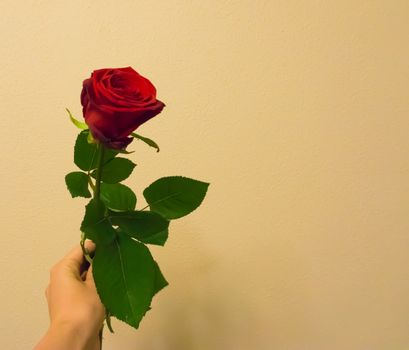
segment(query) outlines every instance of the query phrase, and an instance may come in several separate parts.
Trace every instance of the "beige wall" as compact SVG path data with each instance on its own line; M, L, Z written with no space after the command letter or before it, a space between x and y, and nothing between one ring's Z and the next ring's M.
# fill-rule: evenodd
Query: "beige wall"
M2 220L1 249L0 329L1 349L16 350L30 349L47 327L48 319L44 293L50 267L79 237L78 229L84 202L70 200L62 177L72 169L72 148L76 131L68 122L64 109L67 105L80 116L79 95L82 81L94 68L132 66L153 80L167 108L162 115L140 128L140 132L155 139L163 149L159 154L135 143L137 170L128 184L139 192L159 176L180 174L212 182L204 207L192 215L172 224L172 234L167 246L153 251L171 285L156 298L153 309L136 332L114 320L115 336L106 335L105 349L176 350L286 350L409 350L409 36L409 1L318 1L217 0L205 1L79 1L1 0L0 7L1 216Z

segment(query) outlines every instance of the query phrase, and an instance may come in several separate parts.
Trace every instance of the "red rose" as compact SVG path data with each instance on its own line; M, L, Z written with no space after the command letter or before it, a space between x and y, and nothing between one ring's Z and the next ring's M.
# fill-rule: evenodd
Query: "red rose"
M94 137L108 147L116 149L124 149L134 138L127 137L143 123L160 113L165 105L160 101L156 99L156 89L149 80L143 77L130 67L125 68L105 69L94 70L89 79L84 80L81 95L81 103L83 107L83 114L85 121Z

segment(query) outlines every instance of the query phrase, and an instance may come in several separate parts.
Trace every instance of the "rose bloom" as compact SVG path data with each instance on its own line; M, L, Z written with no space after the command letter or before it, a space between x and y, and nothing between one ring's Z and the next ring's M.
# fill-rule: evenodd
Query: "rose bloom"
M119 68L101 69L93 71L90 78L84 80L81 95L81 103L83 107L83 116L94 138L102 143L107 147L117 149L125 149L128 144L134 139L128 136L142 124L161 112L165 104L156 99L156 90L150 81L139 74L131 67Z

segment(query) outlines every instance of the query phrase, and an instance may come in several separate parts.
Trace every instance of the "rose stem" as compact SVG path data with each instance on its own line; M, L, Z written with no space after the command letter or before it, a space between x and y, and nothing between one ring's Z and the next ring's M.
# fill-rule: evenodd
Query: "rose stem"
M103 161L105 148L104 147L100 142L97 147L98 147L98 155L96 173L95 181L94 198L99 199L100 195L100 190L101 180Z
M95 182L95 186L93 190L94 194L94 199L97 199L97 203L99 203L100 191L103 162L105 147L100 143L97 144L97 149L98 155L96 173ZM99 332L100 350L102 350L103 329L103 325Z

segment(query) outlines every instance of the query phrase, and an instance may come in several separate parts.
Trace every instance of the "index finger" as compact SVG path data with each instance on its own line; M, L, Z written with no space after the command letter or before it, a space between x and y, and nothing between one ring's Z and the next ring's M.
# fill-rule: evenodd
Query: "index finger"
M80 245L77 245L62 259L68 262L73 267L77 270L79 271L82 263L83 263L84 259L84 257L82 249ZM89 252L93 252L95 249L95 245L92 241L88 240L87 239L84 243L85 249Z

